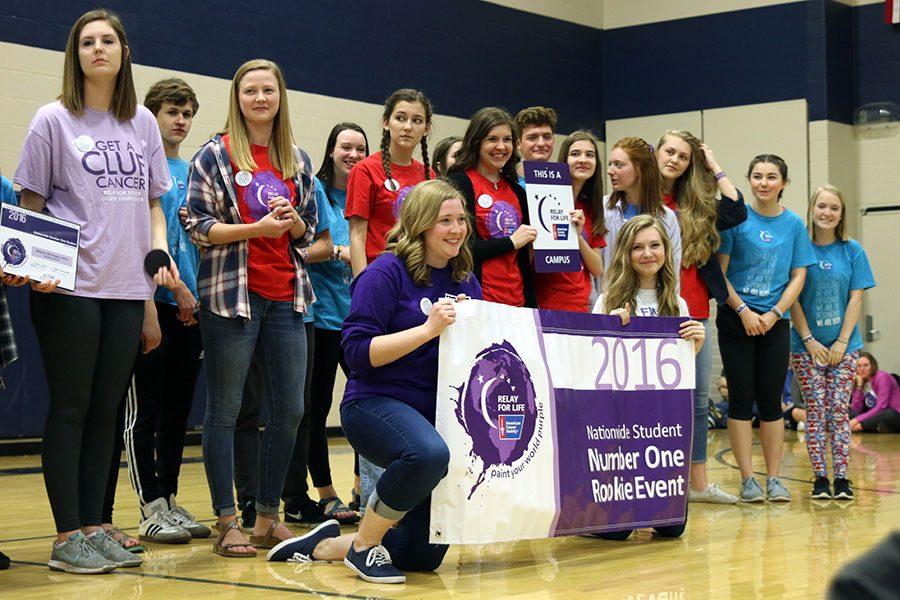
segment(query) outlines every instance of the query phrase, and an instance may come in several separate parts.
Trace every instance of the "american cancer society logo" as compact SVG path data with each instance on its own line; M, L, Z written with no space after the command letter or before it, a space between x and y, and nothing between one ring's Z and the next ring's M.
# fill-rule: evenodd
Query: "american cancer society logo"
M460 387L454 388L459 392L454 415L472 441L470 456L472 471L479 473L468 498L487 478L508 478L517 476L533 459L540 445L543 431L543 404L537 401L534 385L527 367L513 346L507 341L487 347L476 355L467 380Z

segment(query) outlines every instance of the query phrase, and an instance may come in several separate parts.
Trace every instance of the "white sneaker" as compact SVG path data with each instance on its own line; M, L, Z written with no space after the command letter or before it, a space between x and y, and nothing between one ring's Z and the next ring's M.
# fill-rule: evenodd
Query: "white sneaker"
M797 423L797 431L800 432L804 432L806 428L805 426L805 422L801 422L803 421Z
M139 526L139 540L158 543L168 543L172 544L189 542L192 538L191 533L174 522L171 518L168 503L165 498L159 498L141 508L141 512L144 519Z
M185 508L177 505L175 495L171 494L169 500L169 517L172 522L190 533L193 538L205 538L211 536L211 531L209 527L196 521L194 516Z
M723 491L715 484L709 484L705 489L698 491L689 488L688 499L691 502L699 502L719 504L734 504L739 501L737 497Z

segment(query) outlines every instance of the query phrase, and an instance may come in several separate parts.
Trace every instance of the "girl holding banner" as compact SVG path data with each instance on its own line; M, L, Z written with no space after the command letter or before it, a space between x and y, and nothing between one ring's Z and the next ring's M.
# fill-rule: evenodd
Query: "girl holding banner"
M686 300L690 314L709 330L709 302L714 297L720 305L726 301L728 294L723 273L715 254L720 242L719 232L735 226L747 219L747 210L742 196L719 166L710 148L686 130L671 130L664 133L658 141L657 160L661 176L664 204L677 214L683 245L680 273L681 296ZM730 504L738 502L738 498L721 490L717 485L708 483L706 471L709 386L712 357L712 345L706 344L696 358L696 384L694 396L694 419L689 496L689 501ZM717 202L716 193L722 194Z
M619 316L623 326L628 326L631 316L690 316L687 303L676 291L675 268L670 241L664 227L658 219L649 215L639 215L629 220L620 230L616 247L606 275L606 290L599 297L593 309L593 313ZM689 318L681 324L680 333L683 339L693 341L695 353L699 353L705 341L706 329L701 322ZM683 524L654 527L655 531L664 537L680 537L686 526L686 520ZM603 539L624 540L632 533L631 529L596 534Z
M745 222L722 233L719 258L729 290L727 304L719 308L716 321L720 350L730 390L728 424L729 436L742 479L740 498L743 502L790 501L790 494L779 477L784 431L781 397L787 370L790 339L788 316L804 285L807 267L817 262L802 219L778 203L788 182L788 165L777 155L763 154L751 160L748 172L753 199ZM765 494L753 475L751 462L752 448L752 406L757 402L760 421L760 437L766 464L767 481Z
M30 124L14 180L23 188L21 207L47 214L80 225L76 287L71 293L55 289L60 281L32 282L30 308L47 378L50 405L43 436L42 469L57 533L48 565L51 569L88 575L141 564L141 560L125 550L101 528L102 508L116 429L116 415L139 347L145 302L151 302L156 284L174 289L178 282L177 266L161 267L152 278L145 273L144 258L152 248L167 254L166 220L159 199L170 187L170 176L157 121L151 112L138 104L132 76L130 48L120 18L106 10L93 10L79 17L68 34L63 68L62 89L59 99L40 108Z
M848 238L845 229L845 202L842 192L834 186L826 185L817 189L811 197L808 212L808 227L811 234L817 263L808 269L805 285L798 301L792 306L791 365L800 386L807 407L806 434L807 448L816 478L813 487L812 498L832 498L826 463L826 434L830 440L833 462L834 484L834 499L853 499L853 493L846 475L848 462L851 428L848 412L860 350L863 345L857 326L864 290L874 286L875 282L865 251L857 241Z
M607 173L609 177L612 191L610 195L604 197L604 219L608 232L606 236L606 246L602 251L604 268L609 268L619 232L629 218L642 214L647 214L658 218L662 221L671 244L673 261L677 282L680 275L680 267L682 250L680 229L677 218L673 211L663 204L659 169L652 146L642 139L635 137L626 137L616 142L610 151Z
M481 288L472 273L472 254L467 243L472 229L459 191L440 179L417 185L404 202L387 251L366 268L352 284L351 308L343 329L343 348L351 371L341 408L342 425L352 446L363 456L385 470L370 498L357 534L341 536L336 521L328 521L306 535L271 550L269 560L277 561L299 556L309 560L342 560L365 581L380 583L404 583L403 570L432 571L441 564L448 546L429 544L430 494L447 472L450 451L434 427L438 356L438 338L443 330L455 321L455 301L481 297Z
M597 168L599 152L596 138L588 131L581 130L572 133L561 144L557 160L568 164L572 182L575 209L570 214L571 223L578 238L582 264L580 271L552 273L534 273L539 307L545 309L564 310L587 312L590 306L591 278L599 278L604 270L600 251L606 244L605 239L606 229L603 218L603 196L602 175Z
M517 139L513 119L504 109L487 106L474 114L465 133L462 146L448 177L462 192L470 219L476 224L471 243L474 260L474 271L483 288L486 300L514 306L537 307L537 303L529 245L537 238L537 230L530 225L528 205L524 189L517 182L516 164L519 160L515 150Z

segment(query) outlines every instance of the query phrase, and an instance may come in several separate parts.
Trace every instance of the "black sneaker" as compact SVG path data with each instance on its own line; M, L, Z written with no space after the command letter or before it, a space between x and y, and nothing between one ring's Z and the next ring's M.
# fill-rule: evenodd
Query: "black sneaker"
M834 493L833 498L836 499L853 500L854 495L850 485L851 481L844 478L834 478Z
M254 527L257 513L255 506L255 500L246 500L240 507L241 509L241 524L246 529L251 529Z
M389 552L381 545L359 551L355 551L352 542L343 562L362 579L372 583L383 583L388 584L405 583L406 579L405 574L393 566Z
M305 525L317 525L328 520L321 506L310 498L306 497L301 502L299 507L285 505L284 514L284 522Z
M832 495L828 478L820 476L815 479L811 497L817 499L828 499L832 498ZM835 488L837 488L837 480L835 480Z
M9 568L10 564L10 560L9 557L2 552L0 552L0 570L4 570Z

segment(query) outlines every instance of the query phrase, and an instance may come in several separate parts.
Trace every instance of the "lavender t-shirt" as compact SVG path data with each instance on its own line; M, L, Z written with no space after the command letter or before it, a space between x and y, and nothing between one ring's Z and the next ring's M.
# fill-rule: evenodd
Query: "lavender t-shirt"
M39 108L30 125L14 178L15 183L46 198L45 213L82 225L76 284L74 295L101 298L142 300L152 297L154 285L143 269L143 260L151 246L149 199L159 197L167 191L171 182L161 138L155 118L144 106L138 106L134 119L122 123L111 113L85 108L82 116L74 116L57 101Z

